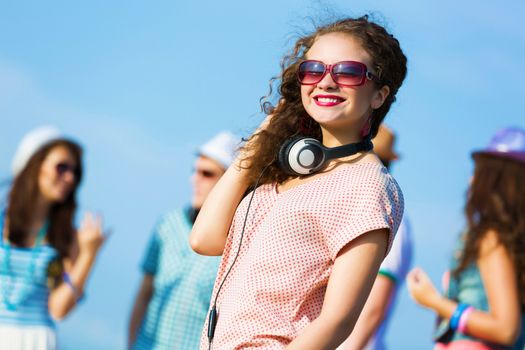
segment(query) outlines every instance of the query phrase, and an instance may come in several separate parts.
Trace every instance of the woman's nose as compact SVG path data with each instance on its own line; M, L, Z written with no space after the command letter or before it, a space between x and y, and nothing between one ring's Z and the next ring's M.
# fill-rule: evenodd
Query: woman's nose
M324 90L328 90L337 88L338 86L336 82L333 79L330 72L327 72L319 83L317 83L317 86L320 88Z

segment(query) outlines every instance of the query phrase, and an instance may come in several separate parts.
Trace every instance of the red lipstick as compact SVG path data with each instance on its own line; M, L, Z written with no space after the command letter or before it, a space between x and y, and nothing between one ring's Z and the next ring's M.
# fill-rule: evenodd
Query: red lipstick
M346 100L340 97L341 96L333 95L326 95L322 94L324 95L317 95L313 97L313 98L315 102L318 106L326 107L330 107L335 106L345 101Z

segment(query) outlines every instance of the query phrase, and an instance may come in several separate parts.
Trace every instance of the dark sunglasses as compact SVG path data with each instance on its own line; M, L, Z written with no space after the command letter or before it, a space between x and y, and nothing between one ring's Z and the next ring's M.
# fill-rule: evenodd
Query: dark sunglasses
M368 70L366 65L363 63L355 61L343 61L328 65L320 61L311 60L307 60L300 63L297 73L298 81L303 85L313 85L319 83L329 71L334 82L339 85L347 87L364 85L363 84L368 80L379 82L379 78Z
M62 162L61 162L57 164L55 168L58 175L61 176L69 172L75 176L76 177L78 177L78 169L74 166L70 164Z
M194 169L194 172L199 175L205 178L214 178L219 176L220 175L216 173L208 170Z

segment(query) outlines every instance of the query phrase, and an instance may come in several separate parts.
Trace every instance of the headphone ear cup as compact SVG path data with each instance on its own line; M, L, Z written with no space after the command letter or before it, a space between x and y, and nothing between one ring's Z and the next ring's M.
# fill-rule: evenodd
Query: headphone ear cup
M284 142L280 149L278 159L280 167L286 174L296 176L302 176L311 174L321 168L324 163L325 157L322 144L316 139L305 137L297 137Z
M282 144L279 150L278 158L278 162L279 166L285 173L289 175L293 175L297 176L300 175L291 168L289 160L289 154L291 149L295 143L302 139L299 137L294 137L296 138L289 139Z

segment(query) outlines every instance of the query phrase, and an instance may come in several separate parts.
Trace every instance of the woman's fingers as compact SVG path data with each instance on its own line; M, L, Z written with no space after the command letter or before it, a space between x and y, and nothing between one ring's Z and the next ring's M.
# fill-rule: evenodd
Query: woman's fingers
M89 252L96 252L102 244L103 244L107 237L103 232L103 222L102 215L98 214L95 214L91 212L87 212L84 216L81 226L78 232L78 237L79 247L81 251L83 250Z

